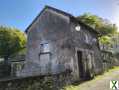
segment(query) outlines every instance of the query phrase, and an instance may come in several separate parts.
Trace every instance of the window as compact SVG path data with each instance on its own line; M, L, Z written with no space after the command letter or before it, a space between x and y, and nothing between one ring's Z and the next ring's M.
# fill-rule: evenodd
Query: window
M49 45L50 44L46 43L44 44L40 44L40 52L43 53L50 52Z
M49 45L48 43L43 43L45 44L40 44L40 51L39 55L40 65L42 68L41 67L41 72L44 72L42 73L47 72L47 74L50 70L50 64L51 60L50 62L51 56Z
M87 34L85 34L85 42L88 43L89 43L89 39Z

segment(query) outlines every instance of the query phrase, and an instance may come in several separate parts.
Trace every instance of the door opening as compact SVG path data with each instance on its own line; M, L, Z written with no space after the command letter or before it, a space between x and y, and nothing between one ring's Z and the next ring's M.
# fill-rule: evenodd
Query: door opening
M82 56L82 52L81 51L77 51L78 64L79 70L79 74L80 78L83 78L84 69L83 66Z

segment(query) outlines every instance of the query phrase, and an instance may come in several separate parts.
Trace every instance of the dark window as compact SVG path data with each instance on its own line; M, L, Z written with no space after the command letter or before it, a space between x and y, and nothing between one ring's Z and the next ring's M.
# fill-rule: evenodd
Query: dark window
M40 53L45 53L50 52L49 45L50 44L46 43L44 44L40 44Z

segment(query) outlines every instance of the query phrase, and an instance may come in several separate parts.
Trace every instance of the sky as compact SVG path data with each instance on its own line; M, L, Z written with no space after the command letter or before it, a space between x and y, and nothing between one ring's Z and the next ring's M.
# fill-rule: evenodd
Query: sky
M119 5L119 0L0 0L0 25L8 26L17 28L23 31L25 31L25 30L33 20L44 7L46 5L48 5L64 11L69 13L75 16L77 16L81 15L86 12L89 12L93 14L97 15L103 18L108 19L113 23L116 23L119 28L119 11L118 13Z

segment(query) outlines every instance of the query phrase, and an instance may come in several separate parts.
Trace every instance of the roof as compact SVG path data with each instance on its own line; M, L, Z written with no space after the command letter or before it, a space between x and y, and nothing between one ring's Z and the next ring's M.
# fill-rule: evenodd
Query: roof
M72 15L61 10L51 7L46 5L43 10L39 13L29 26L26 28L25 32L27 33L29 29L33 24L34 22L35 24L35 22L39 17L42 13L44 11L47 9L50 9L58 13L60 13L66 16L70 17L70 19L72 19L76 21L80 24L84 26L93 32L97 34L101 34L100 33L88 25L79 20Z

